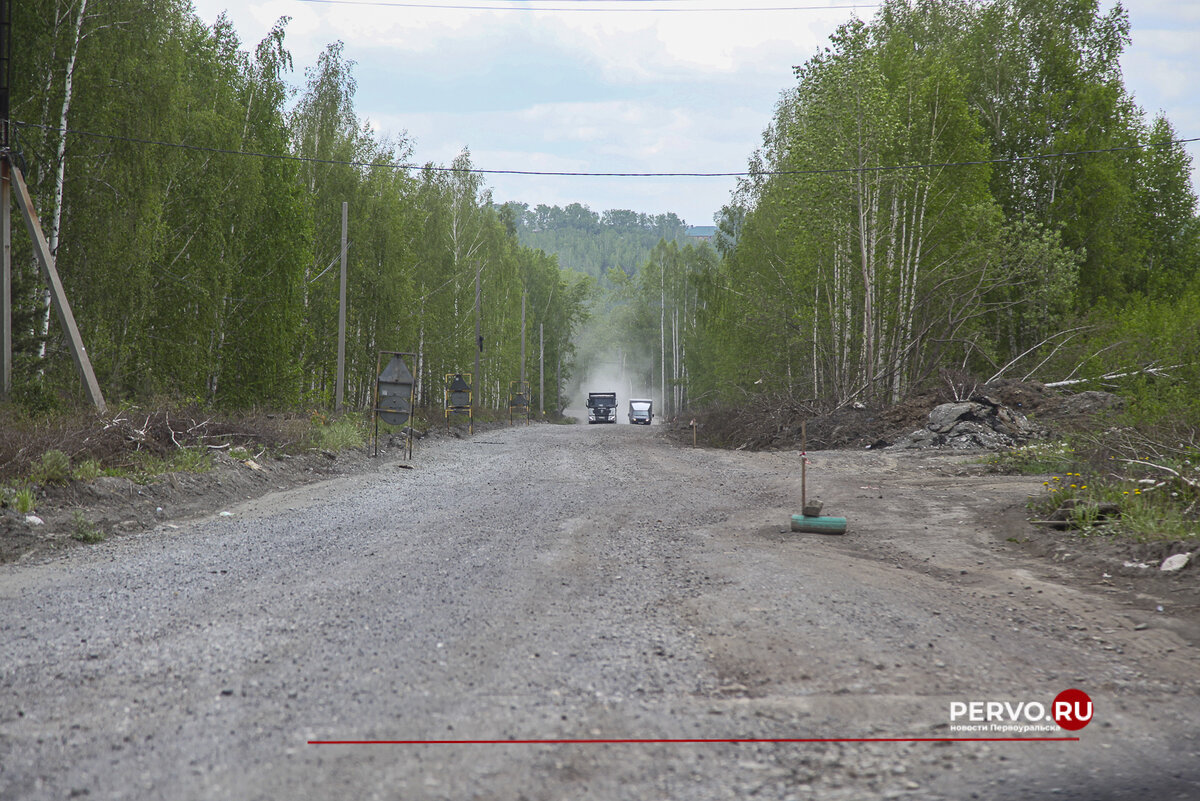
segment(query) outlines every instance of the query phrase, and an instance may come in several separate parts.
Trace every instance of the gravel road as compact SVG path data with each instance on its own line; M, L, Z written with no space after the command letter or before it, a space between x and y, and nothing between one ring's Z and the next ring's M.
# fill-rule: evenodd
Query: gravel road
M41 564L0 566L0 799L872 799L1200 799L1200 656L1188 617L1156 599L1105 595L1063 582L1050 565L1003 547L1035 479L963 474L960 457L862 452L811 453L810 491L850 524L845 537L790 533L786 522L799 508L798 455L679 448L656 427L535 425L418 445L413 470L385 460L375 472L270 495L187 525L124 537ZM1012 737L1011 732L951 729L951 705L979 701L1050 703L1068 687L1086 691L1096 712L1085 729L1025 733L1080 741L890 742L888 738ZM669 739L859 739L863 742L747 743L309 744L315 740Z

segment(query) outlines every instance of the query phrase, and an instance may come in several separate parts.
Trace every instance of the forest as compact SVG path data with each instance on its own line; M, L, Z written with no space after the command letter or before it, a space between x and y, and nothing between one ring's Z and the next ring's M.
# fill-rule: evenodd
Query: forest
M506 404L510 383L524 372L535 390L545 381L547 410L559 403L556 376L565 382L574 368L572 333L586 313L592 279L560 269L554 257L520 243L513 220L500 212L465 150L450 165L411 165L411 142L377 136L356 112L353 67L340 42L331 43L295 91L284 16L258 44L242 43L224 16L208 27L185 0L26 0L13 7L12 153L26 180L100 385L109 404L169 400L238 408L329 408L333 403L337 349L342 203L348 203L346 405L369 408L378 350L413 351L419 404L441 406L443 375L475 368L475 279L481 289L482 363L476 386L478 403L492 409ZM34 412L77 404L83 395L22 224L13 224L13 400ZM544 333L546 376L537 374L539 333ZM531 353L522 367L522 319Z
M509 214L517 226L518 238L523 245L557 255L561 267L592 276L602 286L610 286L610 270L618 270L627 276L636 273L659 241L675 241L683 235L687 226L675 213L653 215L629 210L612 209L599 213L580 203L571 203L565 207L538 205L531 209L526 203L508 202L502 208L502 213Z
M851 21L797 67L731 200L717 216L717 246L685 244L677 215L495 202L465 150L450 165L411 165L412 143L379 137L355 113L353 64L335 41L293 90L285 17L253 48L239 41L226 19L205 26L184 0L31 0L15 6L13 141L101 385L114 402L168 397L226 406L322 407L331 404L336 350L341 203L349 204L347 398L356 409L368 404L377 350L415 351L421 403L439 404L441 375L474 366L474 279L481 282L483 346L480 399L495 408L520 372L522 306L527 339L545 333L545 364L563 384L615 352L663 402L665 413L773 394L828 409L858 402L884 406L952 375L1119 384L1136 416L1200 422L1200 225L1183 134L1138 106L1122 79L1119 58L1131 39L1126 11L1091 0L885 0L871 19ZM81 392L22 228L14 227L14 399L33 410L77 401Z
M1120 4L1105 12L1095 0L886 0L871 20L841 25L826 47L795 68L795 84L783 92L745 177L717 219L719 258L663 241L628 284L630 341L653 341L655 383L674 406L738 403L770 393L829 410L855 402L884 406L954 374L982 382L998 378L1093 382L1105 378L1131 400L1130 412L1139 420L1200 422L1200 232L1189 156L1169 120L1141 110L1123 83L1118 58L1131 39L1127 16Z

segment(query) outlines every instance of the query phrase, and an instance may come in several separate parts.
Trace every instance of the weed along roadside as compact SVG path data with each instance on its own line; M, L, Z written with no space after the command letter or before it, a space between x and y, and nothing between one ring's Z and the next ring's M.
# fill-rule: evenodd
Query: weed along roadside
M197 410L162 410L127 409L83 423L49 420L7 426L0 487L0 562L23 560L163 524L213 513L230 504L319 479L370 469L374 464L365 454L366 424L355 414L329 420L322 415L269 415L225 417Z
M370 426L363 415L269 414L224 417L209 411L128 409L83 424L75 420L49 420L7 427L3 442L25 444L0 450L5 472L0 480L0 562L21 561L161 525L176 526L179 521L214 513L231 504L322 479L365 472L403 457L403 432L386 425L381 427L380 457L372 457L368 441ZM446 436L462 437L466 426L450 428L449 434L423 416L414 422L416 440L428 444ZM481 432L501 426L500 413L482 414L476 427Z

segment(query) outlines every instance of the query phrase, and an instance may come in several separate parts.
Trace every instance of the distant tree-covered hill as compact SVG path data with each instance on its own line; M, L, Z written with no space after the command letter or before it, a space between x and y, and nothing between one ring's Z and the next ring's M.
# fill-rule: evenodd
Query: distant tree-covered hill
M558 256L559 266L589 275L605 284L608 271L613 268L621 269L626 275L633 275L647 259L656 244L662 239L675 240L683 236L688 226L674 213L653 215L627 210L609 210L602 213L595 212L585 205L573 202L564 208L540 204L532 208L526 203L509 202L498 207L501 217L515 234L522 245Z

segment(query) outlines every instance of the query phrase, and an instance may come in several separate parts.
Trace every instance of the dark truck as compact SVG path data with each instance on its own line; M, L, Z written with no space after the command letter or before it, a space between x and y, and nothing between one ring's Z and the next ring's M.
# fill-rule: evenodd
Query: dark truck
M586 404L589 411L588 418L588 423L617 423L617 404L616 393L589 393Z

